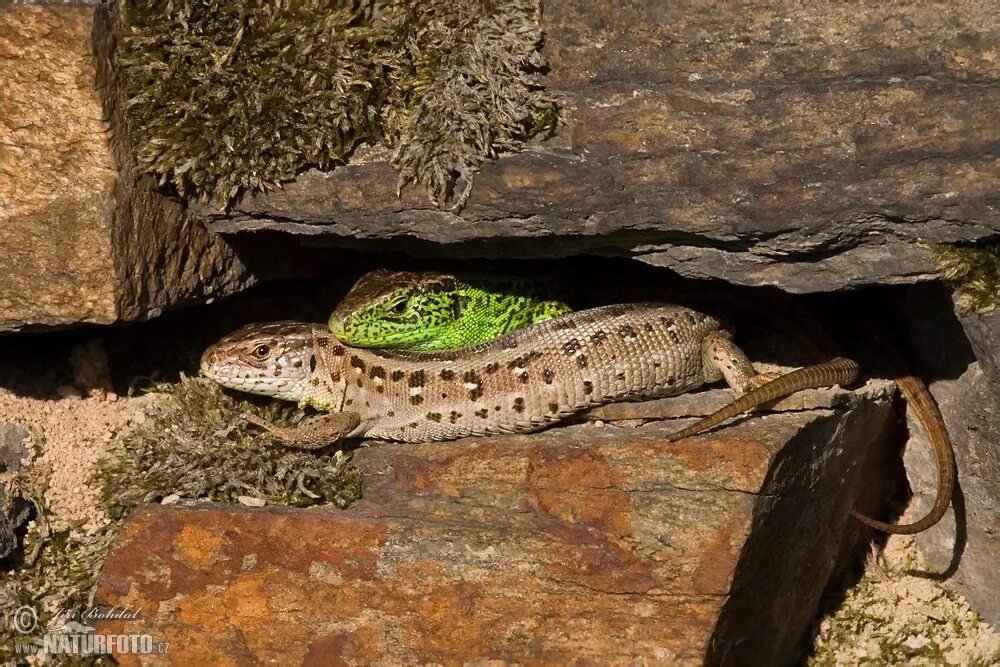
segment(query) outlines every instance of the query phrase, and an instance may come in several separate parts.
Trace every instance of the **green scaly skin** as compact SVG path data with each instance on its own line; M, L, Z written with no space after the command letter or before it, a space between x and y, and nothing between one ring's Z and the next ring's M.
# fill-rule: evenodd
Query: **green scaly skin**
M346 345L370 348L388 348L431 351L460 348L490 340L503 334L571 312L568 305L543 297L554 292L555 286L543 279L490 276L471 277L435 273L395 272L379 270L368 273L359 280L330 317L329 326L336 337Z

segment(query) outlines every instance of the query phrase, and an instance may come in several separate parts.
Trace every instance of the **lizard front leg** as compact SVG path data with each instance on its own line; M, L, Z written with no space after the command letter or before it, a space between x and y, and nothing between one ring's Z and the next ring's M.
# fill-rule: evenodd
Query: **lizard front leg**
M282 427L272 424L261 418L251 414L243 415L248 422L264 429L269 435L288 447L307 449L317 449L331 444L344 437L360 424L360 415L355 412L332 412L311 417L292 427Z
M702 357L707 382L713 381L721 375L730 387L739 393L744 394L765 384L779 376L773 373L760 374L756 371L746 355L733 341L729 334L723 331L716 331L706 335L702 341Z

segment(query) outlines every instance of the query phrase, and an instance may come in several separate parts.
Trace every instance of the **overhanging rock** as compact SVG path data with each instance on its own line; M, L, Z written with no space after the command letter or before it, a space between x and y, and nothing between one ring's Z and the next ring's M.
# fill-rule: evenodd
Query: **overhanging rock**
M374 249L389 247L437 257L557 256L581 253L625 255L693 277L719 278L747 285L776 285L793 292L834 290L872 284L917 282L935 277L935 266L919 242L975 241L1000 236L1000 19L990 6L976 3L804 7L778 4L768 8L727 6L705 13L663 3L620 6L589 0L548 3L544 16L549 88L563 96L567 121L554 138L486 166L477 178L469 205L459 213L436 210L418 188L396 195L396 174L378 151L361 151L352 164L330 173L308 172L279 191L245 198L228 214L202 206L196 212L215 231L225 233L270 229L310 236L309 242Z

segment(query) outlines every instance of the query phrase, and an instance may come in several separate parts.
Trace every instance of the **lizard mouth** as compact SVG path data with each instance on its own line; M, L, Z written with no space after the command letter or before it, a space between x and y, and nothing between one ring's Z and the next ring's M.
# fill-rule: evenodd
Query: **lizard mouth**
M213 347L205 350L201 357L199 366L200 374L211 379L215 380L215 375L212 371L215 365L215 355Z
M344 321L339 315L333 314L328 321L328 326L331 332L338 338L342 338L346 333Z

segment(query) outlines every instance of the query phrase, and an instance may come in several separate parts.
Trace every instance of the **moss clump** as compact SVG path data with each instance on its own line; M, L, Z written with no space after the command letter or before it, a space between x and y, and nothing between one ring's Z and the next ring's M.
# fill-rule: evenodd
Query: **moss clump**
M803 663L809 667L821 667L847 665L993 665L1000 659L1000 636L979 618L966 601L926 576L926 570L919 576L908 573L917 562L917 555L911 541L904 553L894 555L895 563L890 564L877 554L870 557L863 578L846 593L836 609L821 620L811 653Z
M485 160L494 158L502 151L517 151L530 136L551 132L558 121L555 99L543 92L530 75L544 67L544 61L537 49L542 37L537 22L540 11L537 0L492 2L426 3L414 19L421 39L408 43L403 76L394 81L388 114L387 138L395 147L392 164L400 170L400 186L411 181L425 185L432 201L440 208L449 200L458 208L469 196L474 174ZM418 2L399 2L399 6L422 4ZM428 7L436 4L438 8L429 13Z
M98 464L94 477L101 485L106 509L113 520L118 520L140 504L159 501L168 496L233 501L246 496L276 504L299 506L330 503L343 508L360 496L361 474L340 451L319 454L262 444L260 431L242 420L243 405L223 393L219 386L205 380L182 378L180 383L158 387L164 395L151 409L145 420L124 437L109 457ZM292 412L290 408L271 404L255 410L262 418L278 421Z
M51 514L45 500L50 470L33 460L16 471L2 474L0 478L8 496L22 498L31 504L35 516L26 529L20 550L0 562L0 619L0 664L9 665L29 664L29 658L42 647L42 636L47 632L57 634L66 622L80 618L81 613L91 606L93 592L106 554L117 531L117 525L109 525L91 534L72 528L52 531L47 517ZM102 664L101 658L93 656L63 656L57 664L91 665ZM32 439L33 459L38 459L44 451L44 439L37 435Z
M117 64L129 134L141 167L187 196L196 195L224 206L244 191L261 191L293 177L309 165L326 169L344 161L358 143L382 143L392 148L401 183L421 182L437 205L464 203L474 173L483 162L505 150L517 150L526 139L555 126L556 105L534 79L541 65L538 0L293 0L278 3L265 0L125 0L121 5Z
M104 559L117 532L117 526L109 525L92 536L69 530L50 532L44 522L35 521L25 536L24 548L30 555L21 566L0 576L0 610L6 619L11 619L16 609L27 607L35 611L38 624L29 632L21 633L9 622L0 626L0 661L4 664L28 664L25 646L33 644L40 648L44 633L58 633L65 623L80 619L82 614L92 607L92 598ZM67 656L57 664L97 665L104 664L99 656Z
M960 313L983 313L990 312L1000 304L1000 243L980 246L964 245L933 245L931 249L943 275L955 288L957 297L956 304Z

